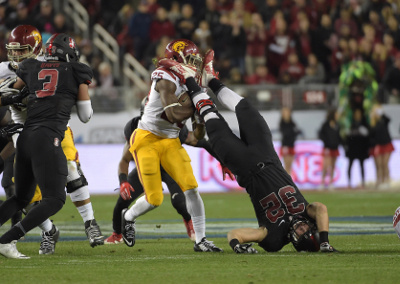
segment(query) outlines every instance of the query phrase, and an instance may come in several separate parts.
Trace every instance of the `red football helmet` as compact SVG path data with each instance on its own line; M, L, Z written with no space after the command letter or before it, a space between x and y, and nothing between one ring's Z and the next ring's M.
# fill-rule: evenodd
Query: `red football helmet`
M202 62L203 60L201 55L200 55L198 47L191 41L186 39L178 39L174 40L167 45L165 51L165 58L173 59L181 63L195 65L199 71L202 67Z
M30 25L20 25L12 30L8 40L8 44L6 44L7 54L9 60L12 61L20 62L27 58L35 58L42 53L42 37L39 31L34 27Z

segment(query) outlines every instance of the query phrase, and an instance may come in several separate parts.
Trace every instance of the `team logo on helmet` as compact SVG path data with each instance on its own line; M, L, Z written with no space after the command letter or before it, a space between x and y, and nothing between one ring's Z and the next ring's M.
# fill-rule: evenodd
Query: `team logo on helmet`
M69 44L70 48L75 48L76 46L76 44L74 40L70 37L69 40Z
M180 52L184 50L186 46L187 46L189 45L185 42L181 41L177 41L177 42L173 44L172 48L174 51L179 53Z
M37 44L41 42L42 40L41 34L36 30L32 31L31 35L33 36L35 41Z

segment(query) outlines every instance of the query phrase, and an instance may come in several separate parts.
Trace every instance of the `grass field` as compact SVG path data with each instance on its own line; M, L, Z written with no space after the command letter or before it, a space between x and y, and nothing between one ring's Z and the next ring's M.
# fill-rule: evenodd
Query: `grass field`
M330 217L330 243L342 252L338 254L306 253L296 253L290 244L279 253L267 253L263 251L256 255L236 255L230 248L226 240L226 232L232 228L247 226L257 227L252 207L246 193L203 194L207 217L207 232L208 238L224 249L224 253L194 253L192 244L186 235L183 223L172 207L167 195L162 206L137 220L137 243L132 249L122 244L91 248L85 236L83 222L69 199L64 207L53 219L62 232L54 255L46 256L38 256L40 232L36 229L29 233L25 240L18 243L18 248L21 252L30 256L30 260L16 260L0 258L0 283L143 283L395 283L399 283L400 242L391 225L394 210L400 205L400 192L352 191L339 190L335 192L305 192L304 195L309 202L320 201L328 206ZM95 215L105 236L109 236L112 231L111 221L113 209L117 196L92 196ZM0 228L0 233L3 233L10 227L8 223Z

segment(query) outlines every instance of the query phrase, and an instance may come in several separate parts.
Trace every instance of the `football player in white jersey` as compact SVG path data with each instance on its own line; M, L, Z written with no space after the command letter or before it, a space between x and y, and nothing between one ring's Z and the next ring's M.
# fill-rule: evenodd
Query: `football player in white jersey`
M94 213L90 198L88 184L79 164L78 153L74 145L72 129L68 126L63 140L61 145L66 156L68 165L67 190L71 199L81 216L85 224L85 231L91 246L104 245L104 238L94 217ZM27 58L35 58L39 60L44 60L42 53L42 38L40 33L35 27L28 25L20 25L13 29L10 34L6 48L9 61L0 63L0 81L17 76L9 67L9 64L17 64ZM55 245L59 237L59 229L48 219L39 226L42 230L42 240L40 245L39 254L53 254L55 250ZM26 117L26 109L14 106L10 106L12 122L24 124ZM30 206L33 206L41 200L41 194L38 186ZM19 134L17 132L12 138L15 146ZM25 209L29 210L29 206Z
M198 252L221 252L222 250L206 239L205 230L205 213L203 201L197 190L198 185L193 173L188 154L182 146L178 137L180 130L188 118L192 116L194 111L192 107L184 107L179 101L179 96L187 91L183 81L166 68L158 68L151 75L152 83L144 113L137 128L133 133L129 142L129 150L134 158L145 194L137 200L131 208L122 210L122 234L125 244L131 247L135 244L135 222L136 218L161 205L163 200L160 168L160 164L171 177L178 183L185 195L188 210L192 218L196 239L194 250ZM193 42L185 39L171 41L166 48L165 57L196 66L200 73L202 60L197 47ZM126 174L120 174L120 183L127 180Z

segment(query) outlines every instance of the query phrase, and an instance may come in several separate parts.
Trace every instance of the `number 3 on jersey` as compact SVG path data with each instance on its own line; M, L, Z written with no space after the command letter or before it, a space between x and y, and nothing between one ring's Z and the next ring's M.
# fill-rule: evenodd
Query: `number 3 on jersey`
M279 190L277 195L276 192L273 192L267 196L260 200L260 205L264 208L267 219L271 221L272 223L276 223L277 220L285 215L284 207L282 207L282 202L289 213L293 215L304 212L305 208L305 203L297 203L297 198L295 197L296 191L292 186L286 186L280 189Z
M42 69L38 74L38 80L47 80L43 83L43 87L42 89L35 92L37 98L42 98L54 95L57 88L59 73L57 69Z

